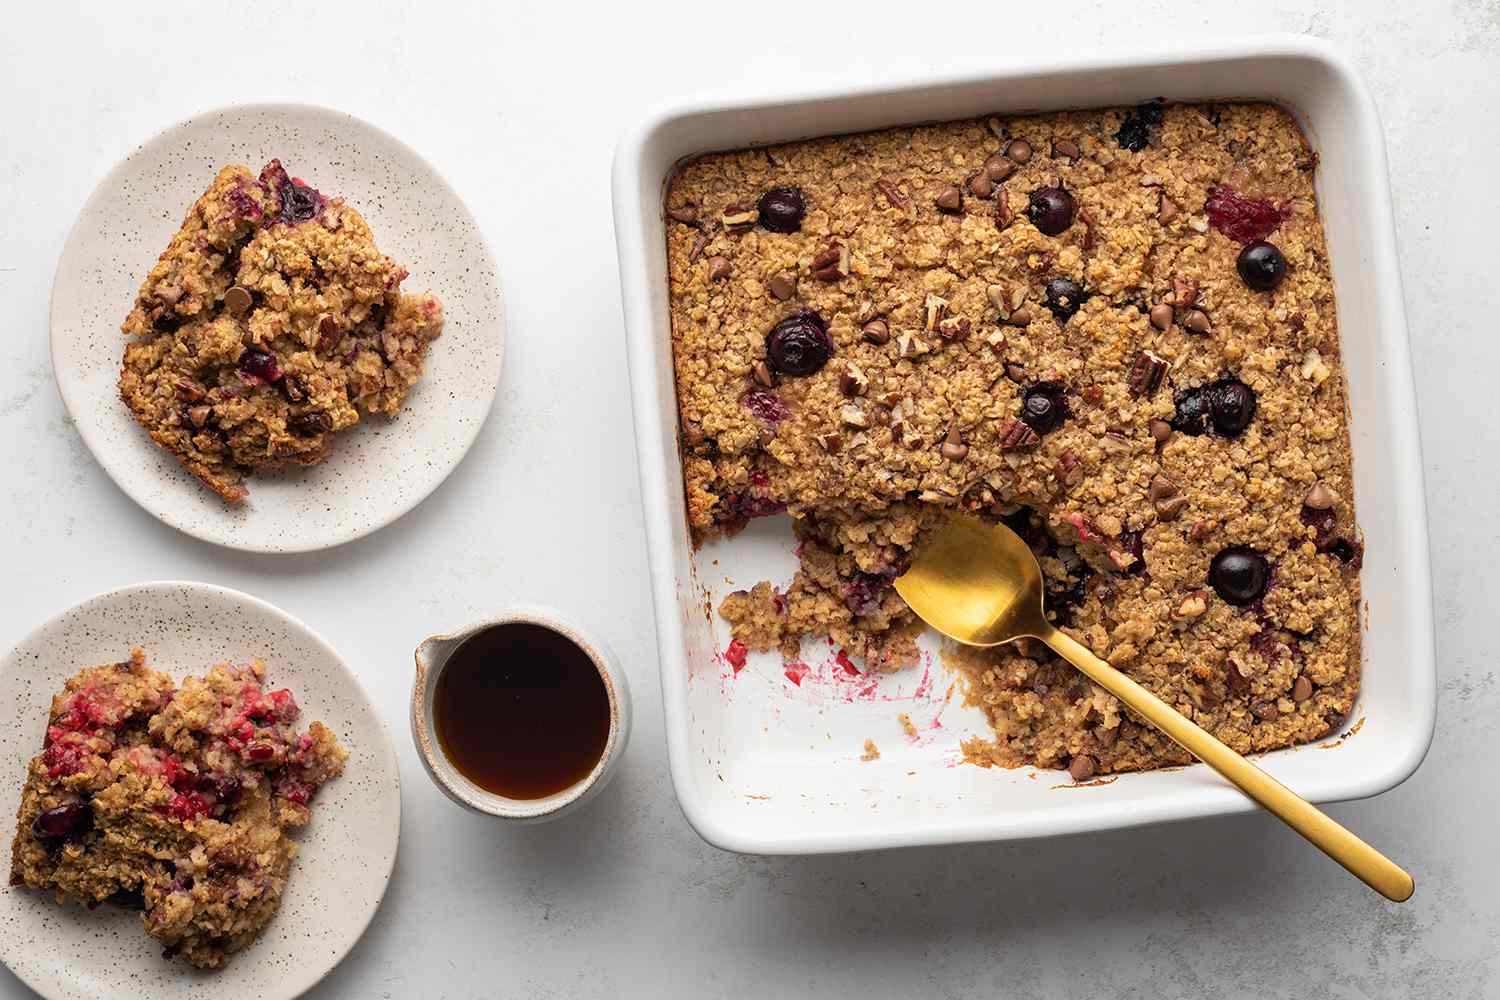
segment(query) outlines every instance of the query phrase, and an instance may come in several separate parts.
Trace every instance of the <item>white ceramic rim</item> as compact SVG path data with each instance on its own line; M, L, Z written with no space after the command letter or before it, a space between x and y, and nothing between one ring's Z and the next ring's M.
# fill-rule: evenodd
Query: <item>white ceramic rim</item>
M1416 403L1391 204L1384 138L1374 101L1350 59L1334 46L1308 36L1276 34L1221 40L1198 40L1160 49L1014 61L995 73L923 76L871 87L833 87L793 93L693 97L659 105L621 134L612 168L612 191L649 567L651 572L669 763L677 798L687 820L706 841L725 850L764 854L811 854L946 843L1018 839L1111 829L1256 810L1249 798L1205 796L1170 804L1149 804L1129 811L1097 809L1040 821L1014 815L975 820L945 820L922 829L856 831L852 833L790 832L774 837L751 834L724 820L698 792L691 775L685 638L677 594L681 567L673 557L674 509L683 503L675 456L667 454L657 413L660 399L674 395L674 387L658 378L655 366L663 320L652 306L650 261L665 251L648 238L643 218L661 212L660 195L668 178L645 176L645 152L653 136L696 115L731 111L753 121L757 112L784 105L1012 81L1034 75L1074 72L1099 73L1146 66L1168 69L1267 56L1316 62L1354 96L1365 176L1384 197L1370 198L1365 206L1374 239L1368 249L1368 267L1381 275L1377 293L1385 323L1378 348L1387 366L1387 397L1411 419L1397 422L1387 448L1400 457L1406 474L1387 484L1409 527L1401 542L1408 559L1402 567L1410 638L1406 651L1418 694L1410 708L1418 719L1407 742L1382 770L1358 780L1332 781L1310 797L1316 802L1343 801L1373 796L1399 785L1419 767L1431 743L1436 713L1435 651L1429 548ZM1202 94L1204 100L1255 95ZM848 130L835 127L788 139ZM654 203L642 207L644 193L652 192Z
M609 781L628 742L631 726L630 694L622 666L607 646L552 608L535 605L519 605L449 633L433 635L423 640L415 653L416 671L411 702L411 726L415 749L428 775L439 788L457 804L497 819L522 823L551 819L589 799ZM603 752L591 771L576 783L551 795L535 800L512 799L479 787L448 760L434 729L432 693L450 656L467 641L488 628L511 623L532 623L562 636L584 651L596 668L605 687L610 709L610 726ZM453 644L444 654L441 666L430 670L422 661L422 648L430 644Z
M362 538L384 528L417 507L439 487L466 457L491 413L503 368L505 333L504 292L495 255L468 206L442 173L415 149L382 128L362 118L333 108L302 102L259 102L212 106L160 128L117 161L96 184L67 234L49 293L49 359L57 388L74 426L95 460L117 486L142 508L165 523L203 541L241 551L287 554L326 550ZM333 538L289 544L257 544L253 539L225 540L191 519L185 520L156 509L137 489L134 481L106 459L109 447L95 435L91 423L77 419L78 408L88 402L71 392L59 374L55 313L58 280L69 249L79 237L82 220L127 167L134 152L199 119L235 112L275 113L288 111L315 112L347 118L375 133L423 165L469 217L470 227L491 264L501 304L494 327L495 350L498 356L490 389L490 411L473 425L448 467L376 520L360 523Z
M358 932L351 937L336 957L313 975L294 982L286 996L290 998L301 996L321 982L345 959L366 933L388 890L399 850L402 804L400 789L400 770L387 726L375 704L347 662L323 636L292 614L267 601L237 589L191 580L154 580L125 585L96 593L51 616L31 629L25 636L8 647L12 649L27 645L39 633L57 625L77 608L101 599L161 588L179 588L211 593L257 606L272 616L283 621L289 630L301 633L310 644L321 648L331 659L342 667L346 680L357 699L363 702L376 722L381 738L381 748L394 783L396 824L394 842L384 871L380 873L380 891L360 922ZM7 967L30 988L45 996L49 994L49 984L28 974L35 971L29 966L18 970L7 963Z

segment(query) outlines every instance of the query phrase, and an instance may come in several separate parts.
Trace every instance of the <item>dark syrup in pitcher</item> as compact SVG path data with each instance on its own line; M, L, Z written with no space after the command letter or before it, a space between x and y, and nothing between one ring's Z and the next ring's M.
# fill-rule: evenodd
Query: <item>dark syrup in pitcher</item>
M610 729L610 705L604 682L592 658L568 638L539 624L516 622L489 627L466 640L451 654L436 683L433 712L436 734L446 756L465 777L490 792L515 799L538 799L562 791L589 775L603 754Z

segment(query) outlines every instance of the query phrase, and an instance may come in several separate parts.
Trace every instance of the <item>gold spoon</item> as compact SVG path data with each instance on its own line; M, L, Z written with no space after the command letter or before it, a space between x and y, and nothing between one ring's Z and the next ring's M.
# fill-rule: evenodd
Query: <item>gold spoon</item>
M990 526L968 516L951 517L918 553L911 567L893 582L898 593L929 626L961 643L988 648L1024 637L1037 638L1141 716L1386 898L1400 903L1415 891L1412 876L1311 804L1301 798L1050 623L1043 614L1043 582L1037 559L1023 540L1004 525Z

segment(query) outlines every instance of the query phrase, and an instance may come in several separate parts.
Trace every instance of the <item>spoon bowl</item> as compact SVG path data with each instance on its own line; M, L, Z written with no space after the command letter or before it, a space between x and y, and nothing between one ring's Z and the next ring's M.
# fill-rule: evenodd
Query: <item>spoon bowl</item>
M918 616L936 630L962 643L986 648L1026 637L1038 639L1156 728L1206 764L1386 898L1401 903L1415 891L1412 877L1389 859L1131 679L1045 620L1043 578L1038 561L1024 541L1004 524L990 525L970 516L953 515L919 549L909 569L894 581L895 589Z

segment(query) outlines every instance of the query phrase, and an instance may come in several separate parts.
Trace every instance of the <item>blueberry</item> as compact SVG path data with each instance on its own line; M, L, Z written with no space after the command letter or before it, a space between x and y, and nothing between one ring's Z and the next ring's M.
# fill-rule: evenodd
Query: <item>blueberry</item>
M798 231L806 213L806 201L800 188L787 186L773 188L764 193L758 201L759 221L761 226L771 231L779 233L790 233Z
M818 314L810 310L803 310L782 320L768 333L765 343L768 363L776 372L792 376L808 376L821 369L833 353L833 343L827 332L826 324Z
M237 362L238 371L249 379L272 383L282 378L283 372L280 368L275 355L260 348L250 347L244 350Z
M308 221L314 218L321 212L324 202L320 193L312 188L293 180L281 188L282 208L281 217L284 222L296 224Z
M1058 320L1064 323L1076 313L1087 296L1083 289L1077 282L1065 277L1054 277L1048 281L1045 287L1045 304Z
M288 430L300 437L315 437L320 434L330 432L333 428L332 418L326 411L312 410L295 415L288 419L287 424Z
M1134 111L1134 115L1145 124L1149 126L1159 126L1164 122L1165 105L1159 101L1152 101L1138 105Z
M1242 433L1249 425L1256 414L1257 400L1253 390L1234 376L1227 375L1214 382L1180 391L1175 399L1176 413L1172 423L1173 428L1191 436L1198 436L1210 430L1221 436L1233 438Z
M1058 382L1042 382L1030 387L1023 393L1020 420L1038 434L1044 434L1057 428L1068 415L1065 386Z
M1269 579L1269 566L1265 557L1248 547L1234 546L1220 551L1211 562L1207 580L1219 597L1234 606L1245 606L1255 603L1264 595Z
M40 840L61 839L86 833L94 828L94 811L89 803L79 801L58 806L42 811L34 820L31 827L32 835Z
M1118 144L1121 148L1134 152L1138 152L1146 148L1149 143L1150 137L1149 127L1146 121L1139 117L1134 113L1126 115L1115 137Z
M1284 257L1276 246L1263 240L1257 240L1246 245L1238 256L1236 265L1238 273L1247 286L1258 291L1271 291L1279 285L1285 276L1286 264Z
M1047 236L1058 236L1073 224L1076 206L1073 196L1062 187L1044 187L1031 192L1027 212L1028 218L1037 229Z

